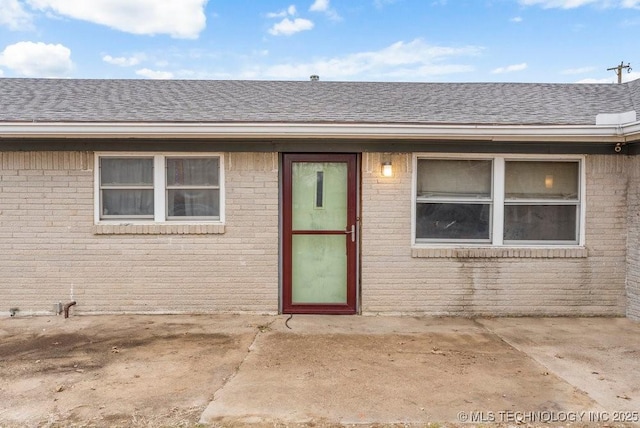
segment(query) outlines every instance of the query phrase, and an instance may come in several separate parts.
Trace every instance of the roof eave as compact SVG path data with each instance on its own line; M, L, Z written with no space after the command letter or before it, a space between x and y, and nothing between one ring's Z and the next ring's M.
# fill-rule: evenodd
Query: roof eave
M626 125L622 127L624 134L625 138L625 142L629 143L636 142L640 142L640 121L634 123Z
M141 123L120 122L116 123L94 122L41 122L35 123L13 122L2 122L0 126L0 138L147 138L170 139L292 139L307 138L330 139L384 139L427 140L526 141L588 142L601 143L624 143L640 140L640 122L621 125L458 125L436 124L326 124L304 123Z

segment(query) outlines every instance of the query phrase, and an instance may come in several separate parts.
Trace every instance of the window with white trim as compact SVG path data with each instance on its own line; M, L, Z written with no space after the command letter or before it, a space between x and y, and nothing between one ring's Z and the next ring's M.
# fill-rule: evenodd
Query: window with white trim
M524 245L578 245L581 241L580 231L583 200L582 158L572 158L516 157L496 155L492 156L463 157L457 156L417 156L415 164L415 206L413 218L415 244Z
M219 157L193 157L189 158L175 157L167 157L165 165L166 171L166 193L167 219L171 220L188 218L193 219L220 219L220 212Z
M196 221L213 222L221 222L223 218L222 167L222 156L215 154L140 154L96 154L96 162L98 167L96 174L97 206L96 221L122 220L162 222L181 221L192 222Z
M505 167L504 242L547 242L578 243L580 203L580 163L576 161L518 161L505 160Z

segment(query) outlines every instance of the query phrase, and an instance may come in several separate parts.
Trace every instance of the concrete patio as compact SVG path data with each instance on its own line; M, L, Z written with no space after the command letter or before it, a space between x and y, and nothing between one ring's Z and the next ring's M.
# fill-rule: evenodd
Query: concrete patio
M327 422L348 424L443 422L447 423L639 422L640 396L640 324L624 319L600 318L498 318L488 319L294 316L288 329L281 318L274 320L266 331L256 337L238 371L216 394L202 416L201 422Z
M495 424L536 426L550 422L562 426L575 422L583 426L625 426L640 422L640 323L622 318L464 318L321 316L296 315L286 324L287 316L231 315L73 315L68 320L61 317L7 317L0 319L0 378L0 426L196 426L242 426L251 422L258 426L417 425L432 423L448 426Z

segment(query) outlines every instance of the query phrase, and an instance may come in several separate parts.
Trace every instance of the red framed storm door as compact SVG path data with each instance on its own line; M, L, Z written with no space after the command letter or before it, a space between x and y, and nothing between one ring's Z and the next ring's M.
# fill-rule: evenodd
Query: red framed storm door
M357 154L283 154L283 313L346 314L356 314L357 245Z

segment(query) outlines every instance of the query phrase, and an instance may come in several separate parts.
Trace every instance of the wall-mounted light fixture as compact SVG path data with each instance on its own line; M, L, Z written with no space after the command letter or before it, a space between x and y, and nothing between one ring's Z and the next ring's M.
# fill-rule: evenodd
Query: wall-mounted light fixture
M382 176L385 177L392 177L393 175L393 170L392 163L389 161L387 161L382 163Z
M553 188L554 182L554 180L553 175L546 175L545 178L545 188L549 189Z

